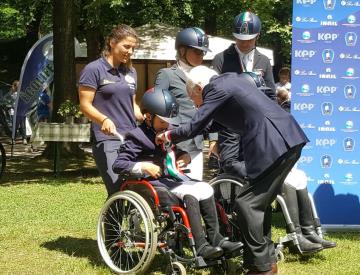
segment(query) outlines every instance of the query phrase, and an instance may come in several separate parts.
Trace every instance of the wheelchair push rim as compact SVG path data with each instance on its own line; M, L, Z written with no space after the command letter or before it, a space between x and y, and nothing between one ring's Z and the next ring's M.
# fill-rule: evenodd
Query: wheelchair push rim
M146 208L147 204L143 200L140 195L130 191L122 191L111 196L106 202L102 208L99 217L97 229L97 240L100 253L105 262L112 270L118 274L132 274L144 272L151 262L156 251L157 237L153 223L153 213Z

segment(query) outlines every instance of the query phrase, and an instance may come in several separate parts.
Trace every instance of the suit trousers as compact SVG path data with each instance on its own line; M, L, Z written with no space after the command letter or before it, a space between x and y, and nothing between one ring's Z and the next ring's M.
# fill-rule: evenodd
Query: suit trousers
M262 272L271 270L271 264L276 262L274 246L271 240L271 204L275 199L277 195L281 192L281 188L285 178L300 156L303 144L294 147L280 157L268 168L256 178L249 181L244 187L236 199L234 210L237 216L237 220L243 239L245 245L244 256L244 267L252 270L256 270Z

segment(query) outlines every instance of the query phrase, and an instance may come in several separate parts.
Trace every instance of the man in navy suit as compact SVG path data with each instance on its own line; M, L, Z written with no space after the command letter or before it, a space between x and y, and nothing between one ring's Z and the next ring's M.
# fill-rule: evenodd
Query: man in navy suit
M240 228L246 247L244 253L244 266L249 269L249 274L274 274L271 269L275 270L276 262L273 242L266 236L270 236L271 226L264 228L264 224L270 224L266 221L271 218L271 203L280 192L281 187L286 176L300 156L302 148L309 140L293 117L272 101L264 94L259 92L251 77L246 74L228 73L218 76L216 72L204 66L199 66L189 71L187 83L187 90L190 97L198 107L198 111L189 123L178 128L157 135L157 143L171 141L175 143L191 138L205 130L212 120L211 130L214 131L226 128L240 135L246 169L249 179L244 188L237 198L235 208Z

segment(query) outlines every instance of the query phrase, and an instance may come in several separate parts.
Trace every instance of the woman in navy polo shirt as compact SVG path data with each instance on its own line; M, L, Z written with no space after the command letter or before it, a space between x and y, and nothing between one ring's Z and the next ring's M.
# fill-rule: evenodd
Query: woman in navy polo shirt
M93 153L97 167L105 184L109 196L118 191L119 191L121 182L119 176L112 171L112 165L117 156L117 150L120 146L120 142L116 137L112 135L116 129L119 133L124 134L136 127L136 118L142 120L142 115L138 106L135 101L135 95L137 78L136 71L131 62L131 57L135 48L138 44L138 38L135 30L128 26L121 24L113 29L105 42L105 48L101 57L85 66L81 73L79 81L79 94L81 111L92 121L92 129Z

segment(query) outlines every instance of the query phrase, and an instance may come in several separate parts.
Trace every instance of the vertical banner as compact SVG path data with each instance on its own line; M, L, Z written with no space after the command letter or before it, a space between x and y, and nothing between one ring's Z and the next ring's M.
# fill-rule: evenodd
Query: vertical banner
M20 122L26 115L36 104L38 100L39 94L44 88L48 87L53 80L54 73L53 56L53 34L48 34L37 41L29 51L24 61L21 72L18 94L15 106L14 121L13 125L12 138L15 139L16 130Z
M298 167L306 172L308 179L308 188L313 195L321 222L330 226L358 227L360 223L360 206L359 202L360 188L360 45L359 37L360 33L360 0L293 0L292 72L292 113L308 136L310 141L303 151Z

